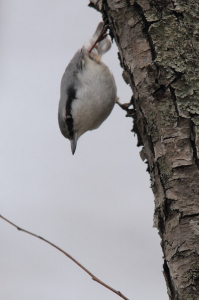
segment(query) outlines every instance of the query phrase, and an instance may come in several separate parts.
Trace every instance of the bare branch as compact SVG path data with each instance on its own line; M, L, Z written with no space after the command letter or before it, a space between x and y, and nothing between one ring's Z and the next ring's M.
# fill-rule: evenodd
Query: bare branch
M13 226L20 231L24 232L37 238L42 240L47 243L61 252L65 255L75 263L89 275L90 275L92 279L108 289L122 298L126 300L130 300L128 298L123 295L120 291L117 291L105 283L103 282L94 275L87 269L75 259L69 254L54 244L44 238L33 233L23 229L13 223L1 215L0 214L0 218L1 218L5 221L9 223L9 224Z

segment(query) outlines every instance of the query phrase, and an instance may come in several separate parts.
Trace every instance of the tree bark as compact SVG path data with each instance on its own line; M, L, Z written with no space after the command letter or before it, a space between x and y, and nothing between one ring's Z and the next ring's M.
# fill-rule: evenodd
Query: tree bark
M89 5L98 9L106 20L110 23L109 27L119 49L119 57L122 68L124 80L130 85L133 91L132 102L135 110L133 131L137 133L138 139L138 146L142 146L141 157L147 160L151 179L151 185L155 198L154 224L158 229L162 241L161 245L164 255L164 263L163 267L168 291L169 298L173 300L194 300L199 299L199 163L199 87L198 79L199 69L199 4L197 0L113 0L91 0Z

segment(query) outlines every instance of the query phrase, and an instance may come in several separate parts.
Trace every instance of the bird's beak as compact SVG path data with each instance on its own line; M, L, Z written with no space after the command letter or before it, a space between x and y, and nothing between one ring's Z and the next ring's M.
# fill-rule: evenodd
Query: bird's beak
M77 141L77 132L74 132L73 137L73 138L74 139L70 140L71 144L71 149L73 156L74 154L76 149Z

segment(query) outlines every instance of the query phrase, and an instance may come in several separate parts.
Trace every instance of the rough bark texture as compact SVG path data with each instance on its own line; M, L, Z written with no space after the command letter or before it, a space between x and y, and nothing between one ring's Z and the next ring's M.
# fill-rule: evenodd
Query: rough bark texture
M134 122L134 130L138 136L138 146L142 145L141 157L147 160L151 179L151 184L155 197L155 205L154 224L158 228L162 241L162 247L164 255L164 274L167 285L169 298L177 300L194 300L199 299L199 162L199 85L198 77L199 71L199 5L197 0L98 0L92 0L90 4L102 12L102 16L109 20L111 32L118 46L120 62L124 70L123 75L125 81L131 85L133 92L133 103L135 111Z

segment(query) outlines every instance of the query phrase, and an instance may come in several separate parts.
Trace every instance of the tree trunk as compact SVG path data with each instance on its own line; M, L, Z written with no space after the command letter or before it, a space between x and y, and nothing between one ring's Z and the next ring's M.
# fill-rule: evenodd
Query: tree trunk
M138 146L142 146L141 157L147 160L151 179L151 184L155 197L154 225L158 228L162 241L162 247L164 255L164 274L170 299L181 300L194 300L199 299L199 176L198 172L199 164L199 85L198 81L199 69L199 5L197 0L106 0L91 0L90 5L101 11L103 18L109 20L111 32L118 46L120 62L124 70L123 75L125 81L131 85L133 92L132 101L135 109L134 122L134 130L138 136Z

